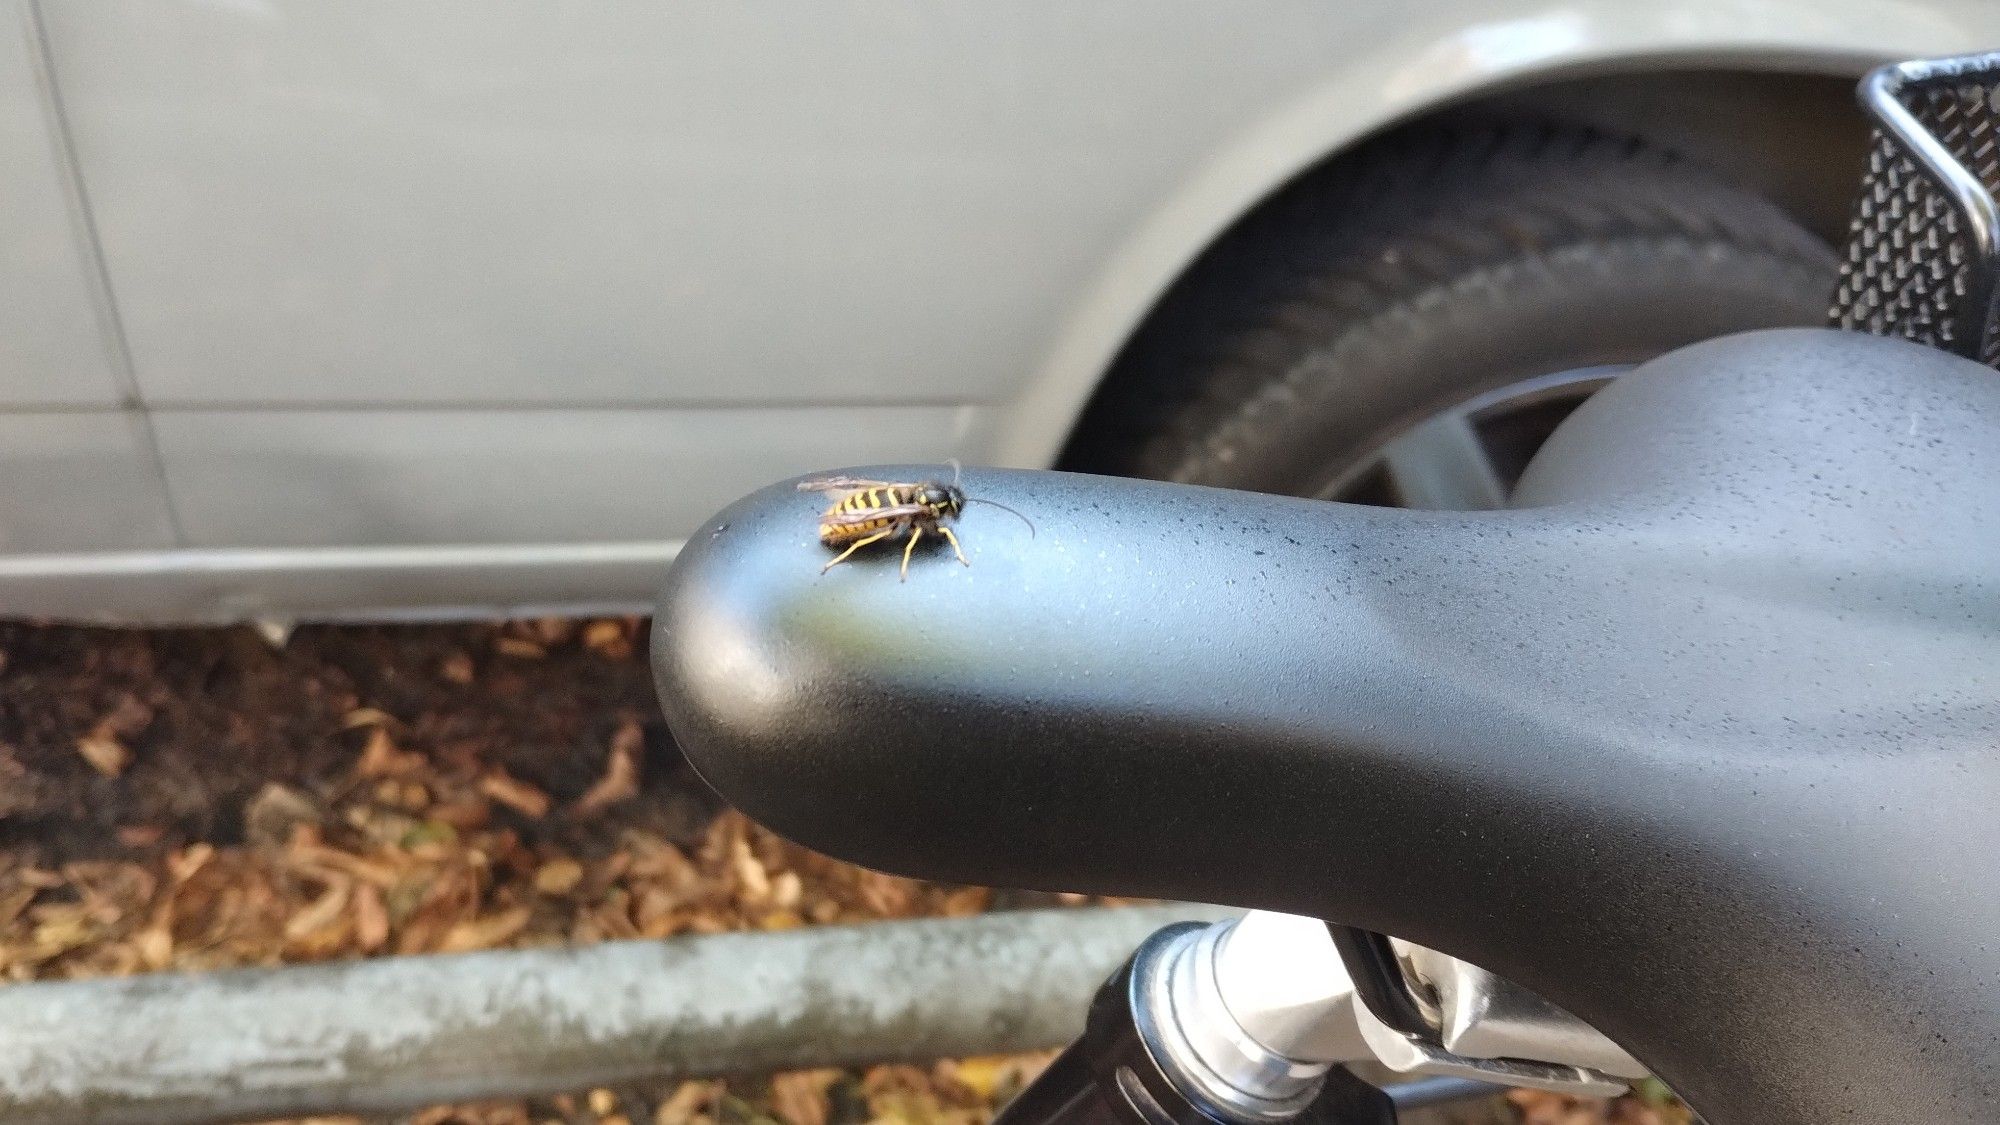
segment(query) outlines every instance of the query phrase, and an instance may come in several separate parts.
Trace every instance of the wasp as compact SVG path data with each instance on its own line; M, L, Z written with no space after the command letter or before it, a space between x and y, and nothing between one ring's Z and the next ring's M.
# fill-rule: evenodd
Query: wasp
M1027 524L1033 536L1033 523L1013 509L993 501L969 497L957 482L957 474L952 481L895 482L846 477L831 477L799 482L799 491L845 492L822 516L818 531L822 545L828 548L846 548L822 568L822 573L847 560L858 550L878 542L906 537L899 582L906 580L913 551L926 533L944 538L961 564L970 566L959 541L946 522L957 519L967 503L983 503L1006 510Z

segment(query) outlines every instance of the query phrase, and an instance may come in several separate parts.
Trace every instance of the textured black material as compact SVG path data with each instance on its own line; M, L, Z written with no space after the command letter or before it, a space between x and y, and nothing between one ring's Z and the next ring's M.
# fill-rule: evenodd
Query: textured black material
M2000 361L2000 336L1993 317L1994 289L2000 266L1993 197L2000 181L2000 53L1894 64L1871 73L1860 89L1861 103L1874 120L1864 184L1857 198L1830 319L1835 325L1924 343L1991 364Z
M1402 936L1485 964L1599 1026L1686 1095L1713 1125L1821 1125L1834 1121L1991 1122L2000 1103L2000 378L1981 366L1899 340L1792 329L1698 344L1641 367L1586 404L1548 443L1521 488L1526 511L1447 513L1374 509L1155 483L1046 473L967 470L964 486L1027 512L1041 532L1032 540L1007 513L972 506L959 526L972 566L931 554L899 585L890 554L819 574L815 500L783 483L745 499L697 534L671 571L657 620L656 667L670 724L701 774L754 817L819 850L890 871L968 882L1161 896L1289 910Z
M1822 323L1837 264L1831 250L1767 199L1643 141L1572 126L1507 120L1427 127L1373 142L1286 190L1231 232L1177 284L1120 357L1081 423L1065 468L1312 496L1371 450L1420 421L1486 390L1568 369L1643 361L1679 346L1740 330Z

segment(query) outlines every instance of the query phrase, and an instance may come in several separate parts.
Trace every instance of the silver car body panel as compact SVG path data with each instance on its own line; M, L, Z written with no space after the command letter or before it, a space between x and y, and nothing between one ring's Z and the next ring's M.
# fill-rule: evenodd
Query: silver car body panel
M6 465L0 476L0 560L31 558L43 552L105 552L166 549L176 543L154 459L147 454L143 422L133 411L61 412L0 413L0 457Z
M756 483L815 466L876 460L1048 464L1108 361L1162 290L1216 234L1289 176L1386 124L1471 93L1556 75L1707 64L1854 73L1887 56L1959 51L2000 41L2000 8L1985 0L1680 0L1424 0L1396 5L1300 0L892 5L543 0L10 0L22 33L0 52L0 185L14 201L0 231L28 252L0 264L0 296L17 297L0 349L0 416L29 427L90 415L106 469L84 487L38 479L33 442L0 448L0 612L168 621L644 602L664 560L703 515ZM88 535L62 525L86 504L100 513Z
M84 220L58 124L36 27L24 17L0 25L0 190L0 245L7 252L0 262L0 410L15 412L78 408L116 410L132 397L107 349L97 301L95 266L87 232L77 228Z
M335 548L381 541L414 546L526 542L551 544L674 539L704 520L725 500L783 477L848 460L939 462L960 448L977 412L975 407L830 407L348 411L262 411L249 426L237 412L170 411L157 414L154 421L183 534L207 547Z

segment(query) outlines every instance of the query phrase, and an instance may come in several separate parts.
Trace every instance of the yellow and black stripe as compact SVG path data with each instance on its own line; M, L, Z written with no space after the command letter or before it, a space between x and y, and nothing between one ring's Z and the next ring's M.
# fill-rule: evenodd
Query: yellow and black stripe
M834 505L828 514L847 517L837 522L829 521L821 523L820 538L826 546L835 546L850 543L890 527L899 517L882 516L866 519L852 518L870 511L911 506L919 503L919 494L916 488L896 485L885 487L872 487L849 494Z
M855 492L845 497L833 507L835 512L855 512L865 509L906 505L918 502L916 489L899 484L883 487L872 487Z

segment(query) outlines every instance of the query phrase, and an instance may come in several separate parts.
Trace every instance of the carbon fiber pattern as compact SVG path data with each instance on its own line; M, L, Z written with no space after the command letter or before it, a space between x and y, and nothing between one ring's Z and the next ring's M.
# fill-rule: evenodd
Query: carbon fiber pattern
M1837 326L1913 340L1994 364L2000 361L2000 334L1994 331L1991 315L1994 265L1962 200L1926 166L1909 141L1878 113L1870 148L1865 182L1858 197L1831 317ZM2000 55L1900 67L1889 92L1991 195L2000 185Z

